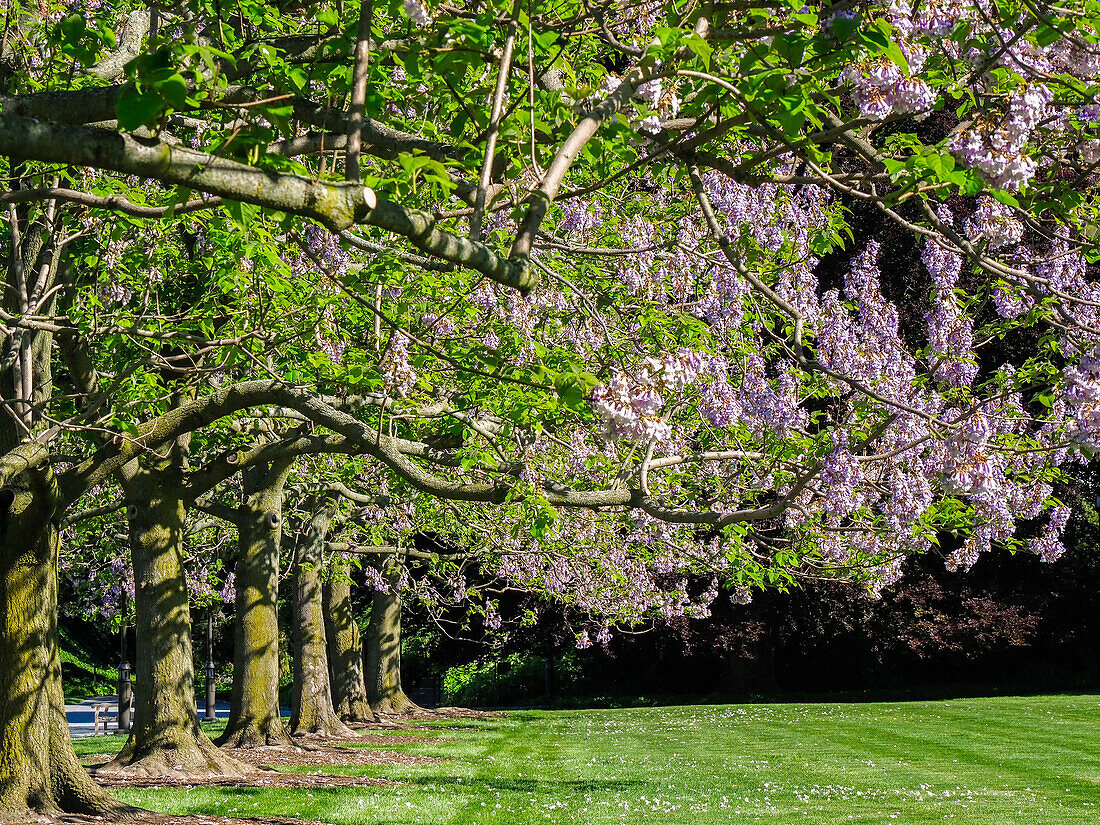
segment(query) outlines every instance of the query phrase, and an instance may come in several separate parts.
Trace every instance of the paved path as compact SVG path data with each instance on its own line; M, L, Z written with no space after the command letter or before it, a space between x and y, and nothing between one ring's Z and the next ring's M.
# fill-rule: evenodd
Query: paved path
M78 704L67 704L65 709L71 736L75 738L93 735L94 715L94 705L104 703L109 704L113 711L117 706L117 697L113 695L89 698ZM229 703L217 703L216 708L216 714L218 718L227 718L229 714ZM117 723L113 722L108 725L108 733L117 733ZM205 717L205 703L197 706L200 718Z

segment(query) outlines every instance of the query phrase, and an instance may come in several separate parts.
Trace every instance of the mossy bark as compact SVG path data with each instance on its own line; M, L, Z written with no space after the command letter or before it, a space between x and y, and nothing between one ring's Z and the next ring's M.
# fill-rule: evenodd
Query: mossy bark
M314 516L298 548L295 573L294 648L294 686L292 708L291 733L295 736L355 737L355 733L342 722L334 712L328 669L323 608L321 567L323 546L332 518L332 511L326 508Z
M277 604L283 489L292 459L246 470L243 480L245 499L238 513L239 546L240 552L235 568L235 620L233 686L230 715L225 731L218 741L222 747L245 748L294 744L280 717L278 690L280 673Z
M396 556L388 556L383 564L382 575L389 589L385 591L375 591L367 632L366 655L366 686L371 707L378 715L391 715L406 714L421 709L409 699L403 690L401 678L401 620L402 602L399 588L400 564Z
M119 818L136 810L112 798L91 779L76 758L65 715L57 637L57 563L58 533L48 494L21 488L15 498L6 531L0 537L0 817L19 817L31 811L42 813L66 812Z
M97 772L106 775L179 778L244 777L254 770L219 750L202 731L197 714L189 606L183 559L183 544L186 513L179 467L176 463L153 471L130 468L124 480L135 583L135 717L128 741L116 758Z
M336 714L343 722L369 722L377 720L367 697L364 678L361 634L355 619L352 603L348 560L339 558L334 565L332 574L324 584L324 611L333 703Z

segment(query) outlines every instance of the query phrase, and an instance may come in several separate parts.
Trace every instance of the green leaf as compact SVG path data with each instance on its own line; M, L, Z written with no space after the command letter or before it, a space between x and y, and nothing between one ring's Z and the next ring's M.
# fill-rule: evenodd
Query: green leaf
M301 68L293 67L288 72L288 79L291 83L299 92L303 91L307 88L309 81L309 76Z
M255 219L260 212L260 208L254 204L244 203L227 199L224 202L224 206L234 223L243 228L247 228Z
M798 134L806 118L805 108L806 100L801 91L783 96L779 100L780 108L775 117L779 122L785 134L789 137L793 137Z
M174 108L183 108L186 104L188 93L188 86L182 75L175 73L156 83L153 88Z
M1056 29L1044 23L1038 26L1035 36L1036 40L1039 45L1044 47L1049 46L1061 39L1062 33Z
M836 16L831 22L831 26L833 31L839 40L843 42L851 38L859 26L859 19Z
M124 131L132 131L143 126L152 126L158 121L165 110L164 102L160 95L150 91L140 92L131 86L126 86L120 94L115 107L120 129Z
M895 175L906 168L906 162L892 158L884 158L882 162L891 176Z
M910 76L910 69L907 59L901 50L899 45L895 41L890 40L885 50L886 56L899 67L906 76Z

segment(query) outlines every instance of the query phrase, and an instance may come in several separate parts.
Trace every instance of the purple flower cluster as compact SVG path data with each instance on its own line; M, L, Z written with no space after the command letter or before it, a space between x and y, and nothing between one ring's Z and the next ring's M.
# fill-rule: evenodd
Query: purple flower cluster
M1070 514L1070 509L1062 504L1052 509L1047 523L1042 530L1039 536L1031 541L1028 546L1029 550L1039 556L1042 561L1049 563L1055 561L1063 555L1066 549L1062 541L1062 535L1068 522Z
M603 418L606 435L610 438L662 442L671 436L671 426L658 415L664 403L663 397L652 384L637 384L619 372L606 384L598 386L592 393L592 404Z
M824 294L818 328L818 359L834 371L851 377L887 396L910 403L916 374L915 361L899 336L897 308L883 298L879 284L880 273L878 268L879 244L873 241L854 259L845 280L845 297L857 304L857 315L854 319L835 289Z
M704 356L698 352L683 350L659 359L652 357L646 358L634 381L622 373L616 374L611 380L593 389L592 398L593 407L602 415L606 435L613 439L622 439L664 442L671 438L671 426L659 415L666 400L661 392L674 392L696 381L704 365Z
M395 397L403 397L415 388L417 381L416 375L410 362L408 349L409 339L404 333L396 332L391 337L382 372L382 378L388 392Z
M846 433L841 432L836 435L836 443L833 450L824 460L821 478L823 485L824 513L834 517L844 517L858 510L866 502L863 490L864 479L857 458L849 451Z
M306 251L323 269L326 273L334 277L341 278L346 275L351 261L349 255L341 246L339 237L318 225L310 223L303 232L303 239Z
M415 25L423 27L431 24L432 20L430 11L424 0L403 0L403 9L406 15Z
M1100 449L1100 347L1080 357L1077 365L1067 367L1064 371L1064 387L1062 395L1069 421L1067 437L1075 443L1093 450Z
M566 236L582 235L600 227L604 221L600 205L591 201L576 199L572 199L562 202L562 217L556 226L560 233Z
M983 238L991 249L998 249L1020 242L1023 236L1023 224L1015 217L1012 208L986 195L978 197L978 207L965 223L965 230L971 238Z
M999 282L994 288L992 296L995 308L1001 317L1007 319L1015 319L1027 313L1034 305L1034 298L1020 287L1004 282Z
M875 120L883 120L895 113L921 113L930 110L935 102L936 94L924 80L903 74L900 68L888 58L882 57L851 65L843 70L841 77L852 85L852 97L863 117ZM911 60L911 70L914 74L920 69L913 69Z
M1053 95L1045 85L1035 84L1011 96L1005 117L980 119L970 128L956 132L948 142L948 149L967 166L979 170L992 185L1007 190L1016 190L1034 176L1039 165L1026 153L1033 129L1046 117Z

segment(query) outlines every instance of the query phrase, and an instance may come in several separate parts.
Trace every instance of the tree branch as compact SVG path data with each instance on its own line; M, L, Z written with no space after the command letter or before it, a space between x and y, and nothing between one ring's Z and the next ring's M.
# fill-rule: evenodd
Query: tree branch
M527 294L537 283L537 276L526 261L511 261L498 255L486 245L439 230L432 216L377 197L371 188L348 182L327 182L305 177L264 170L157 140L138 139L134 135L36 121L0 113L0 153L23 159L86 166L152 178L220 196L310 218L336 233L358 223L375 226L405 237L424 252L470 268L506 286Z

